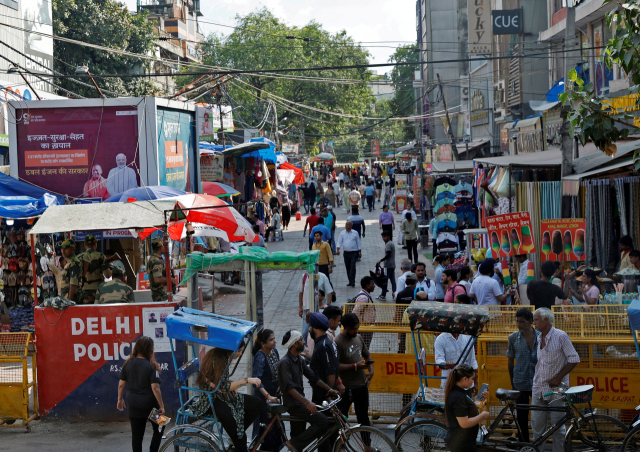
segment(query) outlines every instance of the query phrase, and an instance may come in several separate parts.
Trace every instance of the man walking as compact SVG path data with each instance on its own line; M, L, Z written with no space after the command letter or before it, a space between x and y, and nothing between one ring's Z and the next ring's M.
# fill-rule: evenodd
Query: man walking
M331 389L337 389L339 377L339 365L337 348L333 341L327 334L330 327L329 320L322 313L315 312L310 315L309 325L310 327L309 332L314 342L314 348L310 363L311 368L321 380L327 384ZM327 397L327 391L318 386L313 387L312 402L320 406Z
M356 189L355 185L354 185L351 192L349 194L349 201L351 205L352 210L354 206L358 207L360 203L362 197L359 191L357 190Z
M356 261L362 257L361 250L361 242L359 234L352 228L354 224L350 221L345 222L345 230L340 233L336 247L336 255L339 255L342 248L343 252L343 256L349 282L348 281L348 286L355 287L356 267Z
M348 313L342 317L341 323L343 328L341 333L334 339L338 352L340 371L339 375L345 388L340 405L341 412L348 417L350 408L353 402L358 424L367 426L371 425L368 414L369 408L369 396L368 389L370 382L374 375L374 368L368 348L358 333L360 321L356 314ZM363 370L368 368L368 374Z
M307 217L304 228L303 233L303 238L306 235L307 227L309 228L309 249L310 251L313 244L313 235L311 231L318 223L319 216L316 215L316 209L311 207L309 217Z
M370 212L375 209L375 189L372 182L369 182L365 188L365 193L368 207Z
M383 182L381 175L378 175L375 181L375 185L378 203L379 201L380 203L382 194Z
M379 222L380 230L387 231L391 232L391 238L393 239L392 231L395 229L395 223L393 213L389 212L389 207L386 203L383 207L383 211L379 215Z
M352 215L347 218L347 221L351 221L353 229L357 231L361 238L365 238L365 234L366 230L364 218L359 215L359 208L356 206L352 208Z
M533 315L529 308L520 308L516 313L516 323L518 330L508 336L508 348L506 354L508 358L508 367L512 388L521 392L516 401L516 405L529 405L537 360L537 350L539 337L541 333L532 327ZM517 408L517 421L522 434L520 442L529 442L529 409L523 408Z
M375 280L370 276L365 276L360 280L361 290L355 298L355 305L353 309L353 313L366 324L374 324L376 320L376 312L372 296L372 294L375 289ZM372 332L363 332L361 336L366 347L369 348L373 334Z
M333 259L333 255L330 247L328 243L322 240L322 231L315 231L314 234L315 242L311 250L319 250L320 254L318 260L318 268L319 272L325 274L330 282L330 276L329 276L332 272Z
M320 437L329 426L329 420L324 414L319 413L314 403L305 398L303 381L302 376L306 377L312 386L319 386L332 395L339 394L318 378L318 377L302 360L299 355L304 351L304 343L300 332L292 330L284 334L282 344L288 351L278 364L278 373L279 387L283 394L283 404L287 407L287 411L300 421L291 421L291 440L286 442L287 447L291 450L301 451L315 439ZM311 424L309 428L305 428L307 423Z
M532 387L532 405L563 407L564 403L559 395L543 396L562 383L569 387L569 374L580 361L579 356L566 333L553 327L554 314L549 308L538 308L533 315L533 322L536 330L540 332L537 348L537 360ZM531 425L534 437L534 441L540 438L546 430L549 417L552 424L558 423L565 413L533 410L531 414ZM563 452L565 444L565 428L563 424L553 435L553 452Z
M307 322L307 316L310 309L309 294L310 296L309 284L313 282L309 275L305 272L302 277L298 286L299 314L302 320L302 330L303 338L306 343L309 325ZM317 284L318 292L324 292L327 297L327 306L332 304L333 290L328 278L324 273L318 273L318 279ZM321 306L316 304L314 299L314 311L317 313Z
M393 243L391 231L387 230L384 230L381 235L385 245L385 256L375 264L378 268L383 263L387 279L380 295L377 299L380 300L386 300L386 295L388 291L388 283L391 282L392 294L396 292L397 287L395 277L395 270L396 266L395 259L395 244Z

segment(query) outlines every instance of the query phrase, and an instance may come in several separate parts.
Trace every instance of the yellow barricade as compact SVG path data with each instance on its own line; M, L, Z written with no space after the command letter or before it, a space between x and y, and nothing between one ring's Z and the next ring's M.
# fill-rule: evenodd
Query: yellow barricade
M35 349L30 348L33 343L31 333L0 333L0 428L7 427L21 427L30 430L30 422L37 417L38 409L36 379L36 358ZM33 403L33 410L29 409L31 399ZM29 358L31 358L31 368L29 368ZM14 423L19 419L23 423Z

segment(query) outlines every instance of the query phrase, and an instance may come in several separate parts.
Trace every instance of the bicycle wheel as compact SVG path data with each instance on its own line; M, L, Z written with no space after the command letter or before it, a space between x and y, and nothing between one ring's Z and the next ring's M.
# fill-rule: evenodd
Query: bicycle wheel
M600 414L588 415L578 420L578 428L572 425L566 435L565 452L589 452L593 451L602 452L618 452L629 430L627 426L619 420L611 416Z
M340 434L334 445L334 452L399 452L392 441L382 432L376 428L365 426L351 428L346 432L347 437L343 438Z
M640 452L640 425L635 426L628 434L624 440L621 448L619 452Z
M175 435L170 438L164 443L160 449L160 452L193 452L197 451L204 452L220 452L219 447L210 439L200 433L192 432L184 432Z
M446 451L447 447L445 443L445 438L448 431L444 424L433 420L419 420L403 428L397 438L396 443L399 452L417 452Z

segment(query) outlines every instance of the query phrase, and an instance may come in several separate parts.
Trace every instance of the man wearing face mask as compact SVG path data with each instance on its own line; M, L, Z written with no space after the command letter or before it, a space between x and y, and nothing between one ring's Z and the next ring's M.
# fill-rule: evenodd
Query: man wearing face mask
M116 161L117 167L110 170L107 179L107 189L110 196L113 196L129 189L138 187L135 171L131 168L127 166L127 159L125 155L121 153L116 156Z
M323 414L318 412L316 405L304 397L303 374L312 386L318 386L326 391L329 395L337 396L338 392L332 389L317 376L314 371L310 369L299 355L304 351L304 343L301 332L292 330L284 334L282 345L288 350L286 354L280 361L278 367L279 388L283 395L283 403L287 408L288 412L300 420L291 422L291 440L286 442L286 446L291 450L300 452L315 439L320 437L329 425L329 419ZM311 424L309 428L305 428L307 423Z

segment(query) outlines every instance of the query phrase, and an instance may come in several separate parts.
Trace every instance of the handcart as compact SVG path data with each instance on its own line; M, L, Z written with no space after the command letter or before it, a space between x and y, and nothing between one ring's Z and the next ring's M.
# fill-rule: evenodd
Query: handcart
M475 444L488 450L535 452L544 449L545 442L564 425L568 425L565 435L565 450L569 452L578 451L618 452L630 428L616 418L595 412L590 404L594 385L584 385L571 388L559 387L543 396L564 400L565 404L560 406L515 405L515 400L519 397L520 391L498 388L494 396L505 405L489 426L481 425ZM420 331L445 332L456 334L466 334L472 337L455 365L463 361L474 349L474 345L490 317L488 309L482 306L450 304L446 305L436 302L417 302L413 301L407 310L409 317L420 382L418 393L396 428L396 445L400 452L423 452L447 450L446 439L448 428L444 414L444 395L441 389L428 387L428 379L442 379L442 377L428 377L424 366L438 364L425 362L420 335ZM516 438L496 435L497 427L507 414L515 418L517 408L550 412L563 412L562 418L545 431L543 435L532 442L521 442ZM588 405L585 409L575 405ZM515 426L520 431L517 422Z

